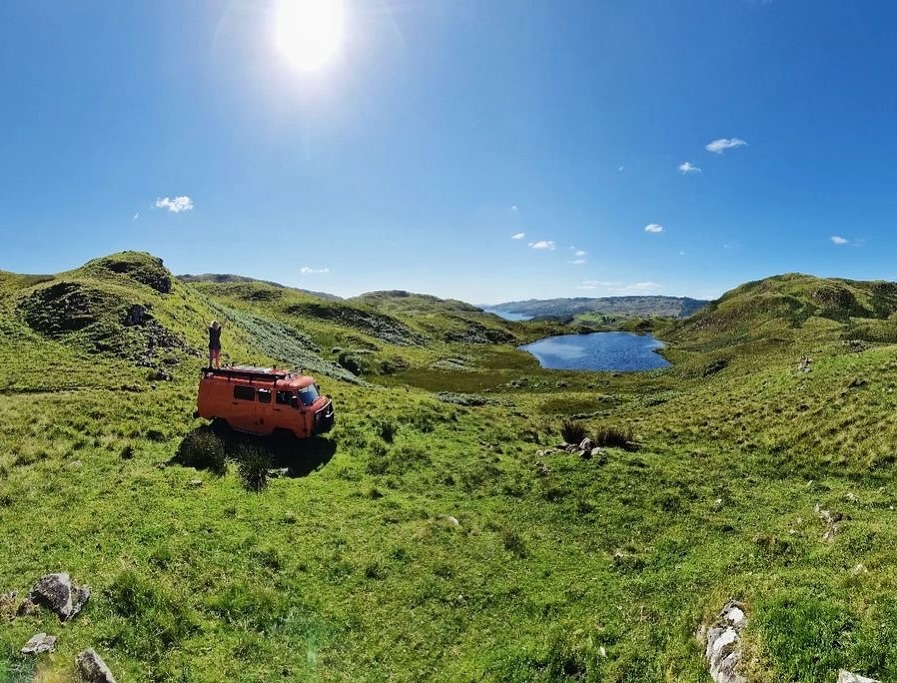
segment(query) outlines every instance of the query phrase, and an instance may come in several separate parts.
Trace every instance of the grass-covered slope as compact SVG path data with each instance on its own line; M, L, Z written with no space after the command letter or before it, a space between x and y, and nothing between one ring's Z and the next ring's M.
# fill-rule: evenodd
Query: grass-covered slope
M893 317L897 310L897 284L883 281L869 282L819 278L800 274L787 274L744 284L707 306L680 325L676 336L689 344L702 342L719 347L759 339L777 339L782 340L836 338L886 342L897 341Z
M709 681L694 631L732 597L746 604L745 672L753 682L835 683L838 667L897 680L895 476L897 347L853 335L862 322L886 333L888 317L861 317L882 285L783 278L726 296L705 317L658 329L675 367L636 375L545 371L513 345L553 327L506 323L450 302L387 293L339 303L257 282L171 282L169 292L153 286L167 270L148 254L118 254L55 277L0 274L0 538L0 591L25 591L44 573L63 570L95 590L84 612L62 628L47 614L5 619L0 635L0 680L74 681L74 653L94 646L122 681L610 681L614 682ZM284 447L248 439L216 440L192 414L207 320L224 320L224 350L237 362L309 364L337 405L337 427L325 439ZM614 448L591 460L550 450L561 438L561 424L575 414L587 432L631 431L638 450ZM258 494L245 489L240 473L249 453L268 455L285 473ZM227 455L225 473L183 466L184 444L201 441ZM798 322L761 302L784 286L811 314ZM56 653L33 660L17 652L39 630L61 636ZM813 291L844 287L855 297L845 313L814 303ZM512 336L509 343L452 340L472 323ZM149 347L149 319L179 344ZM350 374L338 361L347 350L371 366ZM157 367L168 370L170 382L148 378ZM133 348L153 349L147 368ZM838 518L832 536L820 513ZM134 305L151 317L135 325Z
M290 289L322 299L333 300L339 300L342 298L335 295L324 292L287 287L278 283L249 277L231 274L185 274L176 276L180 280L187 283L204 282L227 283L246 283L259 282L279 288L286 289Z

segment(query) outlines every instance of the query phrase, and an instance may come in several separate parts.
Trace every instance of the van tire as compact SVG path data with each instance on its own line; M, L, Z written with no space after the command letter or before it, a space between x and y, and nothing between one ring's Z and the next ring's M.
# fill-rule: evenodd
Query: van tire
M225 437L231 434L231 428L227 421L222 418L214 418L211 423L211 429L218 437Z

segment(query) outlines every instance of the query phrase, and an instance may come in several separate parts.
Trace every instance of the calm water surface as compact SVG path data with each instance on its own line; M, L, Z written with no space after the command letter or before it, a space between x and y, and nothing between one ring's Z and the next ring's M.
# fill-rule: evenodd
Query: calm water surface
M543 339L519 348L534 355L539 361L542 367L553 369L606 371L622 372L643 371L667 367L672 365L655 351L664 347L663 343L649 335L638 335L626 332L600 332L598 333L555 336Z

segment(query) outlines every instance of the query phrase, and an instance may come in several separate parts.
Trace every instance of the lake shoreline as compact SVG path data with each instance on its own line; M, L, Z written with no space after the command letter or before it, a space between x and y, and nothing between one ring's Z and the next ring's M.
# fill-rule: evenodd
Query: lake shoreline
M518 349L530 353L539 361L541 367L548 369L600 372L642 372L667 368L673 365L660 353L667 345L649 333L616 332L583 332L552 336L518 347Z

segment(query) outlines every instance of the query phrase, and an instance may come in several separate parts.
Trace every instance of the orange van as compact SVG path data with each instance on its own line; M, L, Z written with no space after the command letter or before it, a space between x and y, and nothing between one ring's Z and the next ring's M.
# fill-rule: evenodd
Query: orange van
M197 400L198 415L213 421L214 425L252 434L265 435L291 433L302 440L331 430L335 421L332 399L321 394L313 377L274 369L243 366L233 366L219 369L206 368L202 371Z

